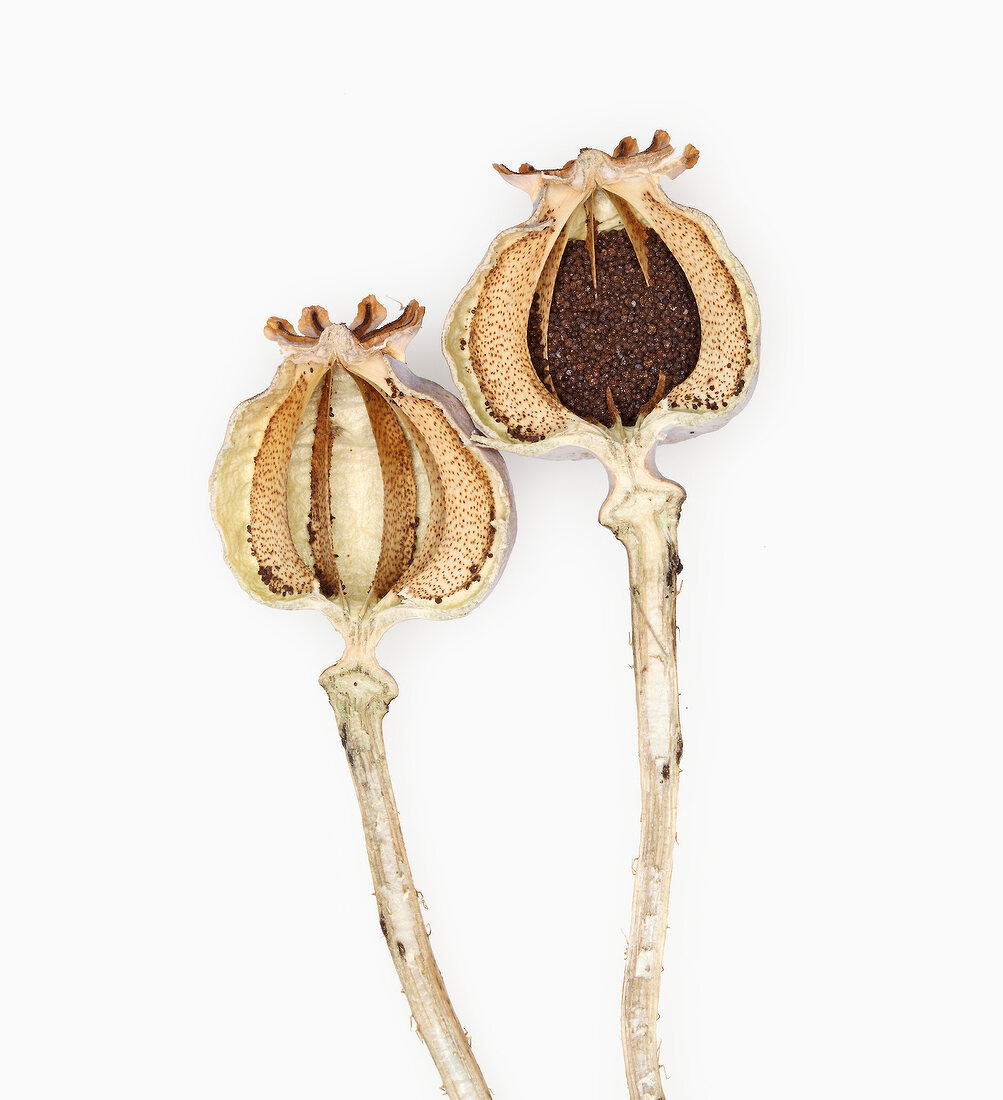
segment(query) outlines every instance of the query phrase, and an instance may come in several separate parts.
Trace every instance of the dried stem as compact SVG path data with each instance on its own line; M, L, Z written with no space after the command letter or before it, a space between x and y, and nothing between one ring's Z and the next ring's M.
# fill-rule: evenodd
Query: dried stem
M380 924L418 1031L440 1073L446 1095L453 1100L489 1100L490 1093L450 1001L430 945L406 853L387 765L381 722L397 692L395 683L377 662L370 647L350 646L344 657L320 677L338 720L339 733L352 774L362 815L368 855L376 895Z
M631 1100L664 1100L660 1071L656 1027L675 835L680 763L682 753L676 663L676 579L679 568L676 535L679 514L685 494L681 487L651 474L623 450L610 463L612 488L599 518L625 546L628 555L631 599L632 640L638 720L641 791L641 840L634 885L630 931L622 992L621 1035Z

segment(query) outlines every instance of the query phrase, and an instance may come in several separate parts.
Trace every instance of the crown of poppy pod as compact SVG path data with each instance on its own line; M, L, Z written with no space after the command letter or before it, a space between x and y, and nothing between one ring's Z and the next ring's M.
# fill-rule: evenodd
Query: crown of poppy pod
M514 531L507 477L500 459L470 444L471 421L458 401L437 385L412 374L403 364L404 350L421 325L424 309L412 300L395 321L386 322L386 309L371 295L362 301L351 325L332 323L322 307L305 308L297 329L283 318L270 318L264 332L286 352L269 389L240 405L233 415L211 479L212 507L229 565L245 588L260 601L287 608L315 607L323 611L346 637L363 624L374 637L395 620L412 615L441 618L463 614L486 593L501 573Z
M747 400L758 369L759 311L753 287L711 218L669 200L661 188L658 176L674 177L697 162L698 151L689 145L677 154L664 131L657 131L649 148L641 152L633 138L624 138L611 155L589 148L560 169L538 170L526 163L517 172L496 164L499 173L534 198L534 210L527 222L500 233L448 314L442 342L456 381L482 432L504 449L535 453L566 446L602 452L609 439L627 439L644 449L663 439L678 439L722 426Z

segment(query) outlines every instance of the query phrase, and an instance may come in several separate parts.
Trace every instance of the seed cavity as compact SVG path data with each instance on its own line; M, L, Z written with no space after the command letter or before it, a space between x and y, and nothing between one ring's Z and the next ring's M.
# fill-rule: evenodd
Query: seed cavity
M527 332L530 355L538 376L568 409L585 419L611 426L618 421L630 427L667 393L691 374L700 355L701 327L697 303L682 268L655 231L641 227L635 218L629 229L612 229L594 234L594 279L588 225L585 240L567 240L551 288L546 280L533 300Z

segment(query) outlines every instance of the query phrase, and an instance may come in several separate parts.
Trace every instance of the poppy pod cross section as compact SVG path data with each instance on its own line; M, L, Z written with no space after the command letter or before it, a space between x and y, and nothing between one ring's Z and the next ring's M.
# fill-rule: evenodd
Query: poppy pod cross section
M313 607L323 612L345 636L373 643L391 622L410 616L445 618L463 614L489 590L505 562L510 539L510 501L505 470L497 458L470 444L470 419L454 396L410 372L403 363L405 349L420 327L424 310L412 300L395 321L386 322L386 309L369 295L351 325L333 324L320 306L304 309L297 331L287 320L271 317L264 332L284 350L284 358L268 390L241 405L233 415L212 479L212 505L231 569L251 595L268 604L288 608Z
M758 366L759 313L753 286L709 216L671 201L658 184L659 175L673 178L696 163L698 152L689 144L678 154L662 130L643 153L632 138L623 139L612 155L590 148L558 170L538 170L526 163L516 172L496 164L499 173L534 198L534 210L527 222L500 233L452 308L444 331L444 348L461 391L484 432L513 450L535 453L568 446L603 452L607 438L629 438L648 450L655 441L682 438L721 426L748 399Z

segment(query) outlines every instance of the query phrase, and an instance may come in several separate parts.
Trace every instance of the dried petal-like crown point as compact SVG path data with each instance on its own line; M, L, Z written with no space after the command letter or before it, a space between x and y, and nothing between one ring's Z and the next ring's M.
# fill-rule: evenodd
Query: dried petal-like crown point
M413 300L390 322L386 310L371 294L361 302L352 324L333 324L322 306L305 307L296 328L284 318L270 317L264 333L283 348L284 358L268 390L240 406L233 415L211 481L213 510L230 566L250 594L267 603L294 608L312 606L324 611L346 637L364 628L372 643L391 622L406 616L451 617L465 612L490 589L504 565L510 542L510 496L501 460L470 443L471 423L458 401L438 386L413 375L403 363L405 348L420 328L424 310Z
M534 453L564 446L602 451L609 436L649 446L659 439L679 439L721 426L748 399L758 366L759 314L753 286L712 220L700 212L672 202L660 187L659 176L675 177L696 163L699 153L691 144L676 151L660 129L644 151L632 137L622 138L611 155L588 147L561 169L539 170L526 163L516 172L496 164L499 173L534 197L535 207L528 221L500 234L451 310L442 341L457 384L483 431L501 445Z

